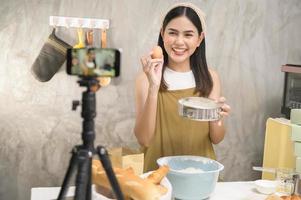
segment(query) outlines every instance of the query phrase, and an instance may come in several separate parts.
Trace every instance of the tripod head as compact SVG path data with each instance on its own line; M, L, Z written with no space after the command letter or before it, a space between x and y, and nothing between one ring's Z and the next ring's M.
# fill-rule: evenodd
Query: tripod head
M84 120L83 121L83 129L82 136L83 144L86 148L90 149L94 149L94 145L93 142L95 138L94 123L94 119L96 116L96 104L95 91L91 88L94 86L98 85L98 80L94 77L81 77L81 79L77 81L81 87L87 87L87 90L83 92L82 97L82 110L81 115ZM72 104L72 110L76 110L77 106L80 105L80 101L73 101Z
M87 87L87 92L96 92L98 88L96 90L95 87L99 87L99 80L96 79L96 77L89 77L81 76L81 79L77 81L81 87ZM76 100L73 100L72 105L72 110L76 110L78 105L80 105L80 101Z
M97 77L91 77L79 76L83 79L78 80L77 82L78 82L80 86L85 87L87 87L88 90L91 90L91 87L97 85L98 85L99 81L95 78Z

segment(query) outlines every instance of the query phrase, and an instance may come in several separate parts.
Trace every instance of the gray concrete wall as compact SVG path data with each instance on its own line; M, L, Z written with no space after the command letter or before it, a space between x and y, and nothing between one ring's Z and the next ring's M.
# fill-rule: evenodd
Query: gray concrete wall
M134 0L105 0L91 1L69 0L61 1L57 0L41 1L1 0L0 13L0 143L0 199L21 200L30 198L30 188L40 186L60 186L70 157L69 152L72 146L81 142L81 126L80 109L75 112L71 111L71 103L73 99L80 99L82 90L76 83L77 78L65 75L64 68L48 83L41 83L34 79L30 72L30 68L51 30L48 23L49 15L104 18L112 20L108 38L109 47L123 48L121 77L112 81L111 85L100 90L97 94L96 143L109 147L116 146L138 147L133 135L134 117L134 76L140 70L139 57L148 52L157 40L161 16L169 6L177 1L169 0L148 1ZM261 165L266 119L270 116L280 116L280 110L284 75L280 71L280 65L287 63L301 64L301 0L209 0L191 1L200 6L207 15L207 51L208 63L219 72L222 82L224 95L233 109L232 114L227 121L228 130L225 140L216 147L218 160L226 166L223 174L225 181L244 180L255 180L260 174L251 171L252 165ZM59 29L59 35L65 40L73 44L77 41L75 29Z

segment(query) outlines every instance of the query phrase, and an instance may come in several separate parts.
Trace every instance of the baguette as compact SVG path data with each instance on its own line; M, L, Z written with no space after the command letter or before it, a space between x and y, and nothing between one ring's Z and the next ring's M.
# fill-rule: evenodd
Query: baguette
M301 200L301 197L298 195L284 196L278 197L280 196L274 195L270 195L264 200Z
M293 195L291 196L281 196L281 199L284 200L301 200L300 196L298 195Z
M159 169L152 172L152 173L146 178L150 181L155 184L160 184L161 180L165 177L169 170L169 167L166 165L163 166L159 168Z
M282 200L279 196L275 195L270 195L264 200Z
M134 172L132 168L123 169L119 168L113 168L120 187L122 191L125 198L128 199L130 198L134 200L158 200L162 195L166 194L167 190L166 188L160 185L155 184L154 182L159 182L157 181L165 176L157 175L162 172L167 173L165 169L159 169L158 172L153 172L151 179L144 179L134 174ZM94 184L104 187L111 190L111 186L106 174L101 164L98 160L93 160L92 165L92 180Z

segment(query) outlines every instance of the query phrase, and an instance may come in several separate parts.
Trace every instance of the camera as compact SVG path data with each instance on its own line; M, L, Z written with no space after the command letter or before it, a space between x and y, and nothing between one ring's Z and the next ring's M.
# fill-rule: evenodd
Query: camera
M91 47L89 48L67 49L67 74L80 76L87 77L118 77L120 74L120 52L118 49L108 48L97 48Z

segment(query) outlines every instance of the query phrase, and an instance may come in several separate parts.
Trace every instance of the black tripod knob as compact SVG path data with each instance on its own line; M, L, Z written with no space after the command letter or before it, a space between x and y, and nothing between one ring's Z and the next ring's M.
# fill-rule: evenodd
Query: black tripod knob
M80 105L80 101L78 100L73 100L72 103L72 110L74 111L78 108L76 107Z

